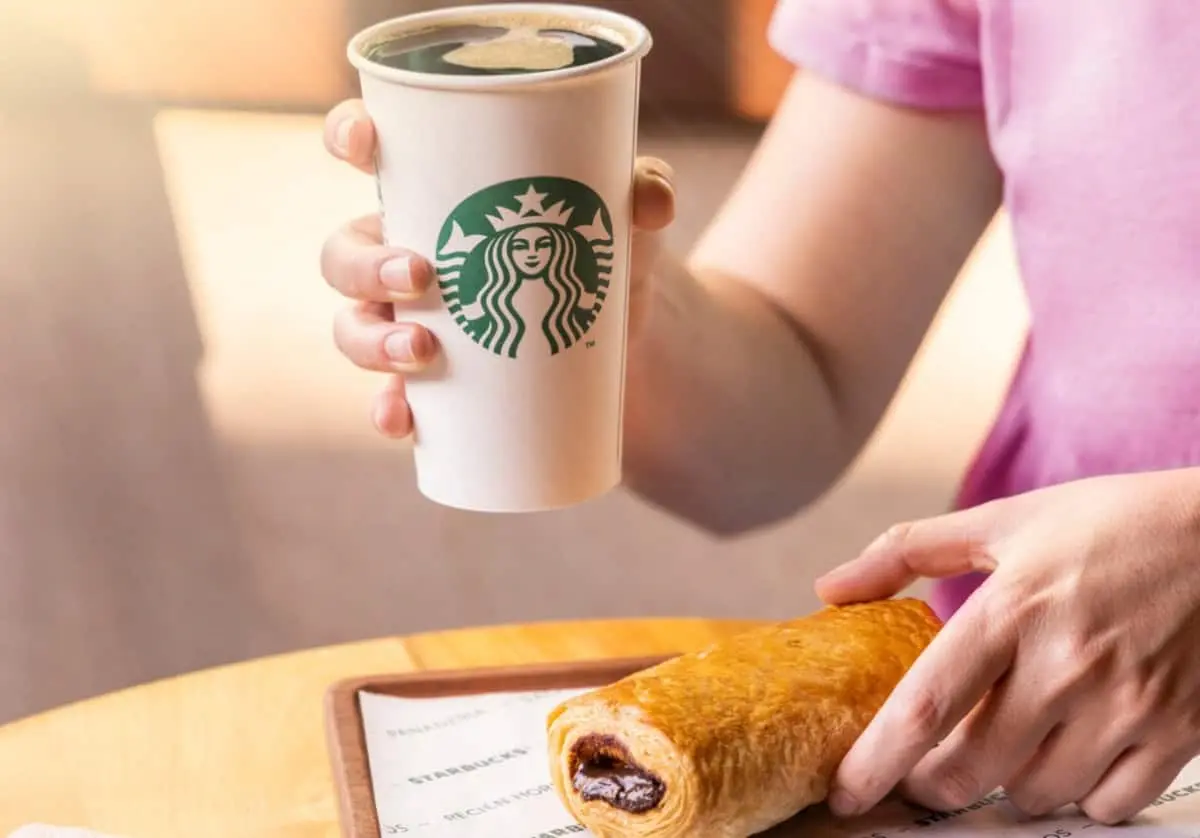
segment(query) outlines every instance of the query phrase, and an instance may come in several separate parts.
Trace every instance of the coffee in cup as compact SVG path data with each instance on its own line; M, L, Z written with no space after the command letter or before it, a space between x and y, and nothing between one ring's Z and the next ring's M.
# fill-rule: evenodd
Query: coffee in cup
M367 58L385 66L417 72L458 75L497 75L543 72L588 65L620 54L624 48L606 35L549 15L538 17L513 18L493 17L483 21L432 26L424 30L399 34L393 39L374 45Z

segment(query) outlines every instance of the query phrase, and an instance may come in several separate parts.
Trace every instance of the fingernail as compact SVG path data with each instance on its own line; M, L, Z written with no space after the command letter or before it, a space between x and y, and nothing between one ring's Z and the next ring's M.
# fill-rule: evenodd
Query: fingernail
M409 370L422 366L428 360L432 350L432 346L428 333L421 329L394 332L385 339L384 348L388 357L398 369Z
M643 173L644 178L658 182L661 188L672 193L674 189L672 178L661 172L654 169L646 169Z
M674 178L674 172L672 168L666 161L656 159L645 164L645 172L663 181L669 186Z
M380 280L395 300L411 300L420 296L419 290L415 288L411 260L407 257L395 257L383 263L379 270Z
M390 428L388 425L388 403L383 399L379 399L371 412L371 421L379 432L386 436L393 436Z
M351 135L354 125L354 119L351 117L344 120L338 124L335 130L334 145L342 156L348 156L350 152L350 143Z
M833 582L839 581L846 576L846 571L844 567L840 566L824 573L815 580L815 585L819 586L823 586Z
M831 794L828 802L829 808L833 811L835 815L842 817L852 817L861 814L862 810L860 802L847 792L841 789L836 789Z
M655 174L654 178L659 182L662 189L673 196L675 193L673 181L659 174Z
M378 431L387 433L386 419L388 414L387 407L380 399L375 405L372 411L372 421Z

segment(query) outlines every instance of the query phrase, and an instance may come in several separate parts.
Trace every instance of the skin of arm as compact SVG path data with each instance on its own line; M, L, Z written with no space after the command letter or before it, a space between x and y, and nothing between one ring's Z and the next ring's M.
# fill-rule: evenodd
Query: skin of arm
M799 71L729 198L685 260L664 255L656 268L643 328L629 351L625 418L625 484L643 499L718 536L738 535L792 516L824 493L851 464L876 428L956 276L1001 204L1004 181L991 153L983 113L918 111L876 101Z

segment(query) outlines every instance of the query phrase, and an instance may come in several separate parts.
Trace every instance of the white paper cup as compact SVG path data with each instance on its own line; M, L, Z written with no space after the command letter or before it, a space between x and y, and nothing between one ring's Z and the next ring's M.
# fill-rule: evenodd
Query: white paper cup
M429 370L407 377L407 396L414 420L413 444L418 487L425 496L441 504L474 511L523 512L560 508L596 498L620 483L632 192L642 60L652 45L648 30L635 20L604 10L566 4L503 3L442 9L389 20L362 31L349 42L348 58L359 72L365 105L378 135L378 185L386 242L416 251L436 265L439 282L420 301L397 304L397 319L426 326L439 343L439 358ZM623 45L623 53L588 65L515 75L438 75L391 68L366 58L372 46L402 33L439 25L529 14L575 22Z

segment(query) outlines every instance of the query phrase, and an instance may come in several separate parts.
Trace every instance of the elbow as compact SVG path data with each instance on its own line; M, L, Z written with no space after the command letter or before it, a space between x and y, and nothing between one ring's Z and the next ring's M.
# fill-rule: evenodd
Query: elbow
M806 509L813 498L805 496L799 496L793 492L762 494L752 491L741 491L731 486L722 503L709 505L706 509L696 511L700 513L689 517L689 522L709 537L721 541L730 541L750 536L785 523L799 515Z
M665 481L627 478L626 486L644 502L680 520L714 540L731 541L753 535L788 522L806 510L834 484L840 472L822 475L811 472L786 480L767 480L751 476L735 477L712 484L686 479Z
M769 509L761 507L752 511L740 510L733 514L726 510L715 510L702 515L694 515L686 516L687 523L711 539L717 541L732 541L757 534L770 528L784 524L803 511L805 504L793 504L782 508L778 507Z

